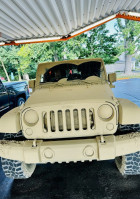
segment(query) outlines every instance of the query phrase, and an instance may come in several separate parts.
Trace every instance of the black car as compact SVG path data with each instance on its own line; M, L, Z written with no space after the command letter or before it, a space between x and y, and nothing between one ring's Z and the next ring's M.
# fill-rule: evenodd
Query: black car
M22 104L27 100L29 96L29 92L28 83L25 81L16 82L12 82L2 83L1 79L0 82L0 116L1 116L8 111L13 108Z

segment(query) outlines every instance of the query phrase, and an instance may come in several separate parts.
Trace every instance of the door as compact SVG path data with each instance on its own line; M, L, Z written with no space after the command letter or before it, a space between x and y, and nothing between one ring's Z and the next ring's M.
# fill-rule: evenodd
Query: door
M0 80L0 114L1 116L3 112L4 113L9 107L9 97L7 92L2 82Z

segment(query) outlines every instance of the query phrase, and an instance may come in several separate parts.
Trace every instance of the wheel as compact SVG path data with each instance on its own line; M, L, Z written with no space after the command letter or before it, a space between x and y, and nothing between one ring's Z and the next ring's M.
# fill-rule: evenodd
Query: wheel
M17 101L17 106L20 106L25 103L25 99L21 97L19 97Z
M12 160L1 158L2 167L6 177L12 178L15 179L24 179L29 178L32 174L34 172L35 168L36 165L34 164L26 164L26 163L14 160Z
M133 124L129 125L120 125L118 126L118 130L121 132L133 132L140 131L140 124Z
M116 157L115 159L116 165L118 169L122 175L136 175L140 174L140 152L135 152L137 153L134 153L126 155L120 157Z
M33 173L35 169L36 165L37 164L26 164L26 163L15 160L11 160L3 158L1 158L1 161L2 167L6 177L12 178L15 179L25 179L30 177ZM13 137L15 140L19 140L23 137L21 132L17 133L19 134L5 134L4 139L10 140L11 138L13 141Z

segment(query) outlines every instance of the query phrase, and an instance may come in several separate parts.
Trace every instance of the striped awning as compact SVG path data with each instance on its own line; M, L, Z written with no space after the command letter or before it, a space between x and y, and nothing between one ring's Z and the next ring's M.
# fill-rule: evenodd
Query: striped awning
M0 0L0 45L16 45L26 43L35 43L42 42L57 41L66 40L98 26L111 20L115 18L123 18L140 21L140 0L77 0Z

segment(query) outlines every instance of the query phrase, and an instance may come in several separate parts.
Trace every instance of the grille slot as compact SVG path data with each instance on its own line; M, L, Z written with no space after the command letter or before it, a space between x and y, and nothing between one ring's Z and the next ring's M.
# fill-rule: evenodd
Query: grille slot
M71 129L71 123L70 110L68 108L65 112L66 122L66 128L69 132Z
M50 111L50 117L51 131L54 132L55 132L56 128L55 123L55 112L54 111Z
M83 130L86 130L87 128L87 114L86 116L87 112L86 114L86 109L81 109L81 113L82 125Z
M63 125L63 115L61 110L59 110L58 113L58 125L59 131L63 131L64 130Z
M46 132L60 132L64 131L64 132L68 131L72 131L89 130L93 130L94 128L94 109L84 108L80 108L82 109L71 109L52 111L54 110L48 111L48 112L44 114L43 119L44 124L44 128Z
M94 113L93 109L89 109L89 114L90 124L90 128L93 129L94 125L94 117L93 113Z
M47 113L45 113L43 117L44 124L44 128L46 131L47 133L48 131L48 122L46 121L48 121L47 117Z
M77 109L75 109L73 110L74 124L74 128L75 130L79 130L79 114Z

